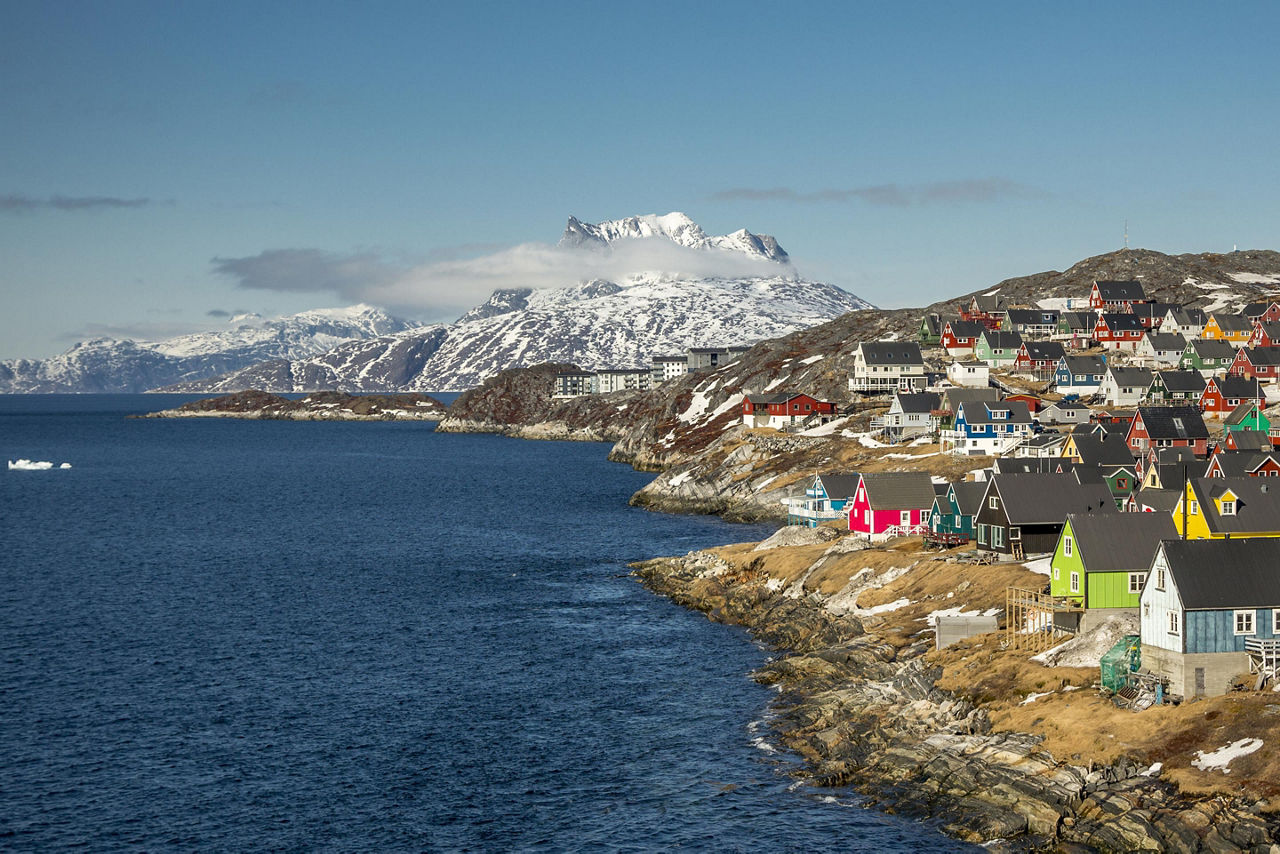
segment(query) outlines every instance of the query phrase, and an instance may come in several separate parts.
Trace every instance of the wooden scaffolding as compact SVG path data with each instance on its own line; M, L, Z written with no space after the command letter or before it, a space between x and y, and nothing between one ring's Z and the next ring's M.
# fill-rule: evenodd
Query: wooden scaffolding
M1010 587L1006 591L1006 615L1005 648L1024 649L1038 653L1051 648L1076 633L1082 607L1071 600L1063 597L1055 597L1041 591Z
M1250 638L1245 641L1246 651L1249 657L1250 672L1258 674L1255 689L1260 689L1269 681L1274 682L1280 674L1280 639L1276 638L1263 639L1259 638Z

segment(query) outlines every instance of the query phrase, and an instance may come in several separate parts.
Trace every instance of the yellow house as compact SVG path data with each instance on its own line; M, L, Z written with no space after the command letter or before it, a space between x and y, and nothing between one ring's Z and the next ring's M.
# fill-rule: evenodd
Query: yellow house
M1280 537L1280 481L1265 477L1244 477L1240 478L1193 478L1188 480L1183 494L1172 512L1175 529L1187 539L1222 539L1256 537Z
M1253 327L1252 322L1242 315L1224 314L1211 314L1204 327L1200 337L1207 340L1223 340L1239 348L1247 345L1253 333Z

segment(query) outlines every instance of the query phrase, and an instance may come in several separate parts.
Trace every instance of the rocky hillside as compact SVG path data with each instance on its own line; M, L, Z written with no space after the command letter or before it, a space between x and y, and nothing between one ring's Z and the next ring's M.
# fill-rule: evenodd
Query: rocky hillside
M140 417L151 418L223 417L256 420L356 421L389 421L393 420L436 421L443 417L447 407L439 401L423 394L375 395L352 396L336 392L316 392L302 399L290 399L254 389L225 396L189 402L175 409L154 412Z

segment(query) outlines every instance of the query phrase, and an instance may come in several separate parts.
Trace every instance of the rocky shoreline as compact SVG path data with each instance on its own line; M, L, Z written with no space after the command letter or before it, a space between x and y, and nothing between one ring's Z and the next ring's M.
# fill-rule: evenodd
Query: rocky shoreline
M731 563L711 551L633 564L634 575L649 589L721 623L743 626L780 655L754 674L758 681L779 686L775 727L780 744L804 757L816 785L852 787L881 809L936 821L954 837L1007 850L1194 851L1280 851L1280 819L1255 800L1183 794L1160 774L1160 767L1122 758L1109 764L1063 762L1044 749L1040 735L994 730L987 708L938 687L943 668L931 660L932 633L905 642L876 629L876 620L832 607L834 597L810 592L767 573L765 558Z
M177 408L148 413L142 418L230 418L256 420L341 421L438 421L444 417L448 407L436 399L423 394L413 393L386 395L352 395L336 392L316 392L297 400L255 390L251 390L223 396L193 401Z

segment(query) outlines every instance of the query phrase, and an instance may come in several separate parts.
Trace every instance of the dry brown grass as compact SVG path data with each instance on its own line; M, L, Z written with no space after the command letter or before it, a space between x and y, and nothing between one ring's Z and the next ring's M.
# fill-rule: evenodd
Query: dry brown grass
M1000 633L975 637L944 650L929 652L925 659L944 668L939 687L984 706L996 731L1030 732L1044 737L1043 747L1058 759L1082 766L1109 764L1126 757L1139 763L1163 762L1163 775L1188 793L1239 795L1266 801L1268 809L1280 809L1280 695L1251 691L1139 712L1118 708L1098 690L1100 668L1046 667L1030 660L1030 651L1000 649ZM803 590L831 595L842 591L855 574L870 567L878 576L911 567L897 578L859 594L857 603L862 609L907 598L912 604L864 620L869 630L900 649L918 639L930 611L954 607L977 611L1004 606L1006 587L1042 587L1045 579L1017 564L976 565L954 561L959 549L948 553L924 552L916 538L903 538L881 547L834 556L817 569L812 569L831 543L754 552L755 543L732 545L713 550L733 566L793 583L803 577ZM1192 768L1197 751L1209 752L1244 738L1262 738L1264 747L1231 763L1229 774ZM1046 694L1024 705L1023 701L1032 694Z

